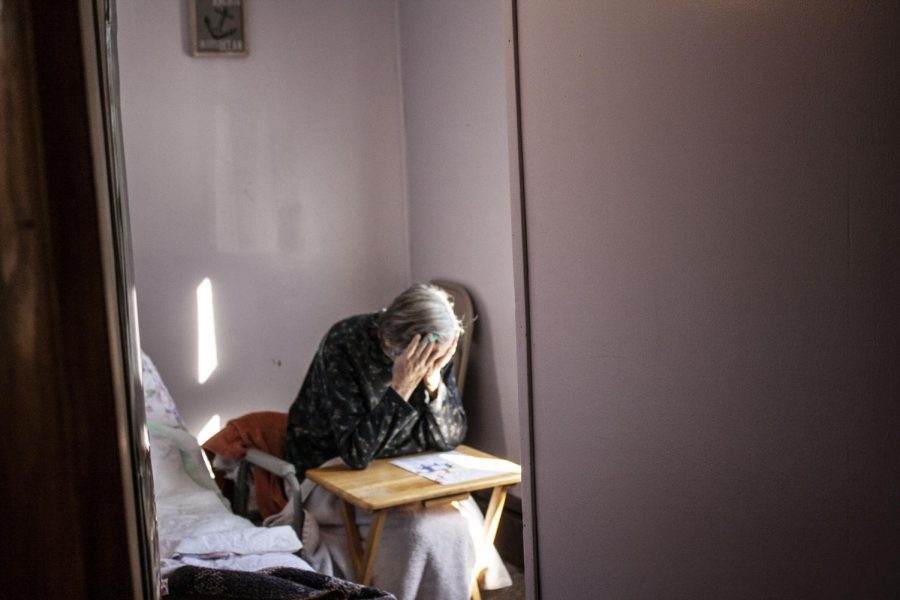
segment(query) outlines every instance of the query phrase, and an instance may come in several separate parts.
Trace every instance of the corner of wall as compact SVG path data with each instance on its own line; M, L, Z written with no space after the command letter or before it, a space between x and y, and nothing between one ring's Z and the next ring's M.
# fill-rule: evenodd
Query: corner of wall
M400 129L399 133L400 153L400 176L401 182L403 215L405 220L404 228L406 255L406 286L411 285L413 281L412 250L410 204L407 159L406 122L405 100L402 65L402 46L400 12L400 0L394 0L396 62L396 79L399 92L398 96L399 100L398 104Z

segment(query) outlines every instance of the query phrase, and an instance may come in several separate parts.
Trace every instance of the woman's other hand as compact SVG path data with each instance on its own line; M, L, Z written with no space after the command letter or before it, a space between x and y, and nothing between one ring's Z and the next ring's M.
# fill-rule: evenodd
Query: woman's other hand
M431 397L436 394L442 379L442 370L450 361L454 356L459 338L459 332L458 330L449 345L440 344L436 349L436 352L429 368L425 375L425 386Z

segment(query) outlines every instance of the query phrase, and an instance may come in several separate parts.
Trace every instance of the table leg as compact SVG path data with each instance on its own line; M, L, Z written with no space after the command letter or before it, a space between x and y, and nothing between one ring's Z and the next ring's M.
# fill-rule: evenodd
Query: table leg
M485 517L484 534L485 545L489 545L493 544L507 496L507 491L509 486L499 486L494 488Z
M371 582L377 549L379 544L387 512L386 508L385 510L373 511L373 518L369 528L367 539L363 574L361 581L362 585L369 585Z
M341 505L344 522L347 533L350 552L357 581L363 585L369 585L372 578L377 549L383 529L387 510L372 511L373 517L370 524L364 553L358 526L355 517L355 507L349 502L342 500Z
M493 489L486 513L482 537L482 546L476 554L478 560L486 554L493 543L496 535L500 519L505 503L509 486L498 486ZM471 597L475 600L480 598L479 581L482 573L479 569L480 565L476 564L476 568L473 574L471 584Z
M482 600L480 592L478 585L475 585L472 587L471 600Z
M348 502L342 499L341 504L342 513L346 531L347 531L348 543L354 570L357 580L363 576L362 561L363 553L359 531L355 517L355 506Z

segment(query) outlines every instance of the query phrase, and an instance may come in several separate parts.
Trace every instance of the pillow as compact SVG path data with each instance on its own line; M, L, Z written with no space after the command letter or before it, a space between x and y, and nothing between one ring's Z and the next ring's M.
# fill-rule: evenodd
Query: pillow
M145 412L147 421L179 429L187 429L179 414L172 397L162 380L157 369L147 354L142 351L142 366Z
M192 460L185 461L186 456L179 447L175 439L166 435L165 432L181 431L150 423L147 427L150 431L150 450L154 492L157 502L189 493L198 491L198 482L190 476L187 466L192 466L195 474L199 471ZM189 454L187 458L192 458Z
M200 447L194 437L183 428L174 428L149 421L147 427L150 435L151 447L151 458L155 486L157 479L167 482L169 477L175 478L171 487L191 488L195 484L216 493L227 507L227 502L220 494L219 489L206 468ZM194 483L190 485L185 485L184 475ZM167 471L173 474L167 476Z

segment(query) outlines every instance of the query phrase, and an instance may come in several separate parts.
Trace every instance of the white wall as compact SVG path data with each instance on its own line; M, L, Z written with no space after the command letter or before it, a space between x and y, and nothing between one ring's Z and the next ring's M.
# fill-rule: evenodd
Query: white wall
M898 3L798 2L722 2L519 0L519 20L525 196L532 331L534 461L541 587L545 598L886 598L900 595L897 506L900 501L900 311L900 128L897 27L900 11Z
M119 0L118 11L123 120L142 343L158 365L192 431L198 431L214 413L226 420L254 409L286 410L295 395L324 328L341 317L382 307L409 282L441 277L461 282L471 290L478 314L465 399L470 422L469 443L516 460L519 454L507 116L506 47L503 0L440 2L355 1L303 2L269 0L249 5L247 23L250 54L239 58L191 58L186 52L186 3ZM206 384L197 383L196 287L205 276L213 281L219 365Z
M383 307L409 280L409 249L403 187L401 98L397 65L396 6L392 0L325 1L270 0L248 3L249 56L236 58L193 58L185 53L186 1L118 0L119 44L124 135L142 344L157 363L190 428L196 432L214 412L226 419L261 408L285 410L292 402L323 331L338 318ZM204 385L197 384L195 288L205 276L213 281L219 366Z
M477 312L468 378L464 398L470 426L467 442L499 455L519 460L518 394L516 376L516 336L515 332L507 111L505 12L503 0L400 0L399 14L406 151L407 192L409 196L412 279L422 281L439 277L463 283L470 290Z

